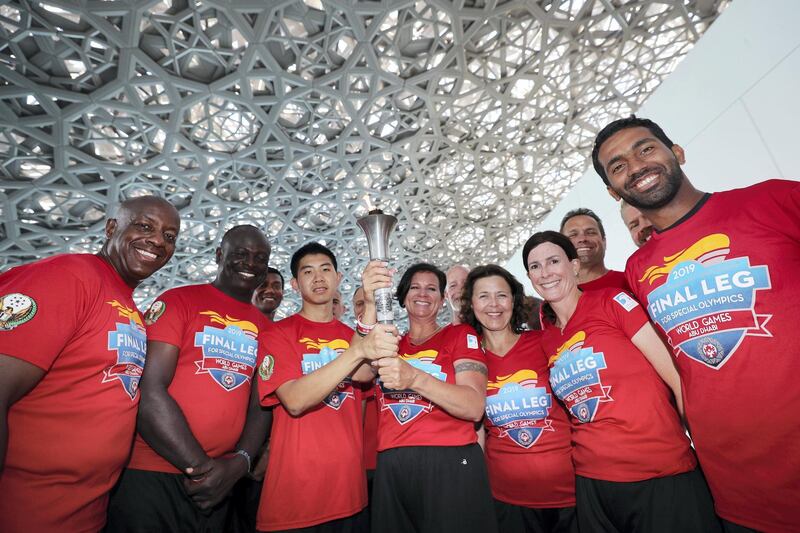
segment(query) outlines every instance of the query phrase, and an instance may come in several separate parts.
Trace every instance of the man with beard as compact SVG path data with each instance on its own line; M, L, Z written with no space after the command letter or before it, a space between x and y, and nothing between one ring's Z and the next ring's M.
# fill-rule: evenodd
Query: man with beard
M650 238L653 232L653 225L642 213L639 209L629 204L624 200L620 200L620 212L622 220L629 232L634 243L638 248L644 245Z
M451 324L456 325L460 323L460 317L461 297L464 284L469 273L469 269L462 265L455 265L446 271L446 285L445 296L452 313Z
M592 156L594 167L606 184L610 195L640 209L656 229L648 244L633 254L626 267L627 280L653 320L668 336L682 380L685 412L698 457L710 485L718 515L723 519L726 531L800 531L800 401L800 391L796 379L800 366L795 332L800 301L800 183L775 179L744 188L710 194L696 190L681 169L686 154L654 122L634 116L610 123L597 135Z
M161 269L173 255L180 226L180 216L174 207L163 199L147 196L124 201L105 227L106 240L98 254L64 254L16 267L0 275L0 499L0 531L6 533L52 531L99 531L105 523L108 495L128 457L135 427L139 380L145 360L145 333L142 320L131 295L139 283Z
M251 461L263 440L270 414L260 409L252 382L257 360L260 338L270 322L250 303L254 289L265 280L271 247L263 233L254 226L241 225L226 232L216 253L218 272L214 282L170 289L158 297L145 315L148 336L147 361L141 383L142 398L138 418L138 431L130 461L111 497L106 531L146 532L157 531L222 531L227 513L227 496L234 483L251 470Z
M560 233L568 237L577 250L580 266L578 277L579 288L585 290L607 288L619 288L628 289L623 272L608 269L604 263L606 247L606 237L604 228L600 219L592 210L585 208L579 208L568 212L563 218L560 227Z
M280 271L272 267L268 267L268 271L266 279L253 293L252 302L270 321L274 321L275 314L283 299L284 285L284 279Z

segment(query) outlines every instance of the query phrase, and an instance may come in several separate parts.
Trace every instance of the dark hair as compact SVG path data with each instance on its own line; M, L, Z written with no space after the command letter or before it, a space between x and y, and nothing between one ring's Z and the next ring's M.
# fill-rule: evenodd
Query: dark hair
M587 208L578 208L570 211L562 218L559 231L563 233L565 224L572 218L579 216L588 216L596 221L602 238L605 239L606 236L604 227L601 220L595 212Z
M599 151L603 143L620 130L637 127L642 127L646 128L659 140L671 149L675 144L665 133L661 127L651 120L644 118L640 118L632 115L626 118L616 120L606 125L596 136L592 152L592 162L595 170L607 186L611 185L603 167L599 161Z
M268 267L267 272L269 274L276 274L280 277L281 281L282 288L285 288L285 281L283 276L281 272L277 269L273 267Z
M304 245L294 252L290 261L290 269L293 277L297 277L298 266L301 259L308 255L319 254L325 255L330 258L334 268L334 270L338 271L338 265L335 256L331 250L325 246L317 242L311 242Z
M535 233L528 239L523 247L522 256L523 263L526 273L529 271L528 256L533 249L542 244L548 242L556 245L562 248L570 261L578 258L577 252L571 241L565 236L558 232L548 230Z
M405 307L404 301L410 288L412 277L419 272L429 272L437 276L439 282L440 294L444 296L446 284L446 276L439 268L434 265L427 263L417 263L407 269L402 276L398 284L396 294L401 309Z
M558 232L548 230L535 233L528 239L523 248L522 257L526 273L528 272L528 256L533 249L540 245L548 242L557 245L563 250L570 261L574 260L578 258L577 252L570 239ZM549 303L546 302L541 305L541 313L543 318L554 324L556 323L556 316Z
M490 264L477 267L470 271L466 279L462 295L461 312L461 322L471 325L478 333L482 335L482 326L475 315L471 300L473 295L475 283L480 279L493 276L497 276L505 280L510 287L513 300L512 313L510 323L511 328L514 333L521 333L525 322L524 299L524 289L520 282L507 270L495 264Z

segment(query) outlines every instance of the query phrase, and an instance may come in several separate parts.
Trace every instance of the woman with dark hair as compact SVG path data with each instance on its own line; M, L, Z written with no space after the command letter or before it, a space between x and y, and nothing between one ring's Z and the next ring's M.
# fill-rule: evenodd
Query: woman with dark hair
M523 287L508 271L496 265L485 265L472 270L466 279L462 304L462 322L473 326L482 338L488 369L485 454L499 528L504 533L576 532L577 528L575 513L575 473L572 463L569 419L563 407L554 401L550 387L547 360L541 347L542 331L522 331L526 316Z
M700 471L673 401L681 405L680 381L670 355L637 301L627 293L615 288L581 291L576 284L579 265L576 250L568 238L557 232L547 231L534 234L523 247L523 262L534 288L544 300L542 345L550 365L550 382L554 393L565 405L572 418L573 457L576 473L576 506L579 526L582 531L627 532L712 532L720 529L706 483Z
M408 314L409 330L401 339L397 357L380 359L374 363L379 379L376 394L379 407L378 454L372 501L372 530L376 532L461 533L466 531L497 532L483 453L478 445L474 425L483 417L486 382L485 359L475 331L469 325L439 326L436 318L444 303L445 274L433 265L422 263L412 266L403 275L397 287L397 299ZM375 323L374 290L391 286L391 272L383 262L372 261L363 274L366 305L363 321L367 324ZM360 332L371 326L358 324Z

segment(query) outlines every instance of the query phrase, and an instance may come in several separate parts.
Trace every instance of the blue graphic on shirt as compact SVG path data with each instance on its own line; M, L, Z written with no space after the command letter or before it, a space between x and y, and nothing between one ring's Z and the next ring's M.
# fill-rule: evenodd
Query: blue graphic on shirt
M204 360L195 362L198 368L197 374L208 373L217 384L227 391L231 391L248 382L253 376L258 350L258 341L239 327L233 325L229 325L222 329L204 325L203 331L194 333L194 346L201 348Z
M584 347L576 351L564 350L551 368L550 381L553 392L565 405L573 416L582 423L592 422L596 415L600 403L613 401L609 394L612 387L603 386L600 371L607 368L603 352L594 352L591 347Z
M339 352L327 346L323 346L319 353L307 353L302 355L301 368L304 375L308 374L326 365L331 362L339 356ZM339 411L347 398L355 398L351 389L352 381L349 377L347 377L338 384L336 389L323 399L323 403L329 407Z
M382 405L381 410L389 409L399 424L403 425L412 421L424 413L430 412L433 407L432 403L413 390L395 390L386 388L380 379L379 384L383 393L381 399ZM446 383L447 374L442 371L442 366L431 362L437 353L429 350L424 352L425 361L415 356L401 356L408 364ZM429 351L432 355L428 356Z
M648 311L654 322L665 330L672 346L694 360L714 369L720 369L739 347L745 336L772 336L764 327L772 315L757 315L754 310L757 290L769 289L771 285L768 268L764 266L751 266L746 256L708 265L692 260L679 263L670 272L666 282L648 295Z
M509 383L502 386L496 394L487 397L485 410L488 419L495 426L502 429L500 437L507 436L520 446L527 449L534 445L538 440L543 430L552 430L552 423L547 417L552 406L552 397L544 387L526 387L516 383Z
M132 401L137 397L139 383L146 357L146 334L143 328L132 320L128 323L116 323L116 328L108 332L107 341L107 348L116 352L116 363L104 371L103 382L118 380Z

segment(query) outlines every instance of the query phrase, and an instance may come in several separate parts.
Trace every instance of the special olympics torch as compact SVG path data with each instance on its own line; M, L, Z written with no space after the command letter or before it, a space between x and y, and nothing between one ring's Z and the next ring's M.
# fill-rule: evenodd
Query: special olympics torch
M367 215L358 219L357 224L364 232L366 237L369 251L370 260L389 261L389 237L397 222L397 218L383 213L380 209L374 209L369 211ZM394 320L392 305L392 289L387 287L375 290L375 300L378 324L393 324Z

